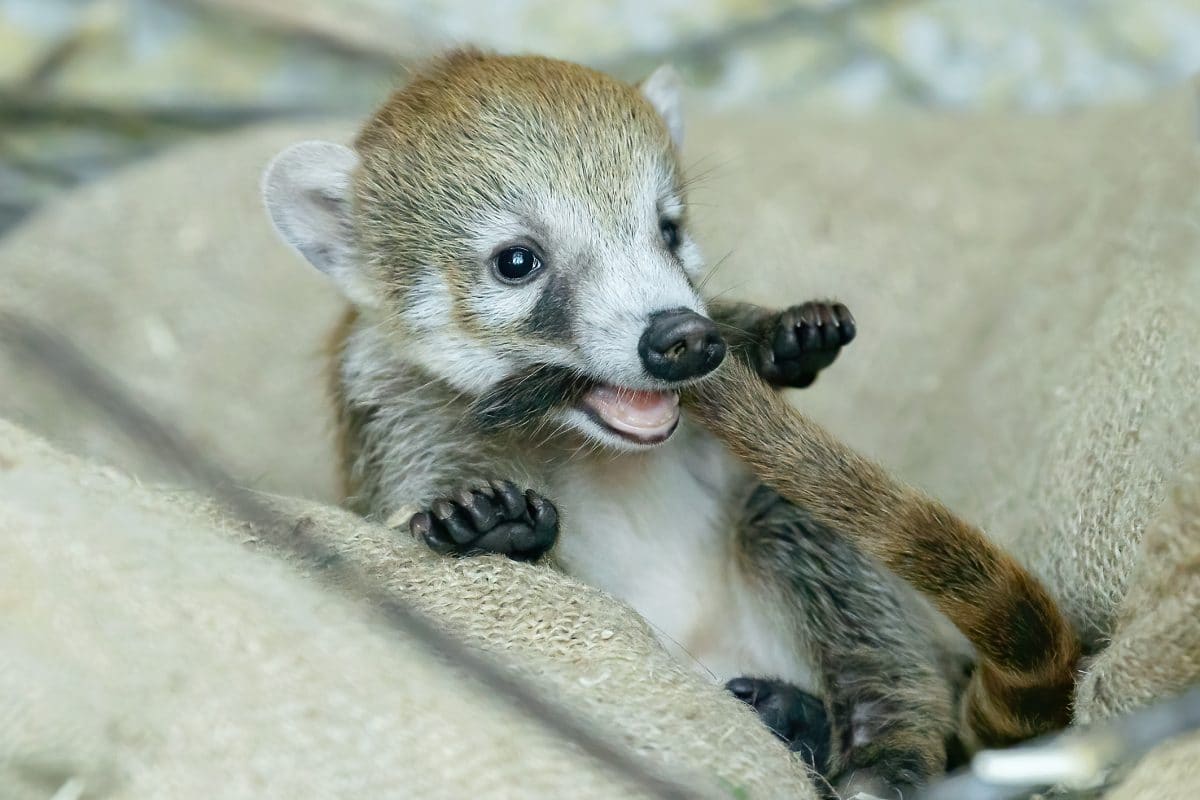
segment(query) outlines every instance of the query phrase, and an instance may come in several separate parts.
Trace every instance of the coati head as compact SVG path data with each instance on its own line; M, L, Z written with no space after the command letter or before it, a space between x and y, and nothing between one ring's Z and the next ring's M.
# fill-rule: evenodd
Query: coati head
M353 149L326 142L302 142L277 155L264 176L265 203L280 235L334 281L363 314L388 336L395 354L473 399L474 414L487 425L532 424L571 428L604 445L635 449L666 441L678 424L678 388L710 372L722 361L726 346L695 288L703 263L685 214L684 182L677 150L682 135L677 80L669 67L658 70L636 88L578 65L536 57L506 57L461 50L436 61L390 97L359 134Z

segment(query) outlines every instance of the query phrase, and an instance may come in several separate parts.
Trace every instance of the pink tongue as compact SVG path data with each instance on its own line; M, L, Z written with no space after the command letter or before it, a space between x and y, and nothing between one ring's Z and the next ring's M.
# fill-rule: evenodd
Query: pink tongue
M672 392L634 390L601 385L590 390L585 400L607 424L618 430L634 434L653 435L667 432L675 423L678 417L678 395Z

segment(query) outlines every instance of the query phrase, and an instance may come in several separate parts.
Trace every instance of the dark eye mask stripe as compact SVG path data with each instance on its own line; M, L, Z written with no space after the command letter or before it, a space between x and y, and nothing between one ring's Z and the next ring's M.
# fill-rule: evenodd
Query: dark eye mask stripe
M546 283L536 304L526 322L526 329L530 335L546 340L561 342L569 341L571 334L572 295L569 278L559 270L546 275Z

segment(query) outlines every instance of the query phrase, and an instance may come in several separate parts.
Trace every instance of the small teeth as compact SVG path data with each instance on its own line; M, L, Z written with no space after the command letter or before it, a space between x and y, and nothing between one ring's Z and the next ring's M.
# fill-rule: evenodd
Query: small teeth
M635 390L622 387L599 385L592 389L585 397L583 402L600 417L603 423L617 432L641 440L656 440L664 438L672 431L679 417L679 396L674 392Z

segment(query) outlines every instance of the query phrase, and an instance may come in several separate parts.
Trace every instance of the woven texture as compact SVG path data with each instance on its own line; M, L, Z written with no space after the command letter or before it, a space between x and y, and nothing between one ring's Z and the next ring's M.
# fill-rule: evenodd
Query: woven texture
M1097 656L1080 688L1078 717L1089 720L1128 709L1200 680L1196 574L1200 395L1200 169L1194 152L1192 99L1177 96L1146 107L1054 119L989 118L810 120L776 112L694 124L689 159L708 176L695 190L696 217L722 292L776 304L836 294L856 312L862 334L832 370L794 400L837 433L978 523L1046 579ZM252 546L253 533L223 521L197 499L142 487L166 478L102 421L0 357L0 414L76 453L137 475L76 461L14 427L0 428L0 682L0 795L42 798L74 776L98 797L204 797L219 780L223 796L616 797L626 791L428 658L370 624L358 608ZM335 493L320 352L340 305L328 286L273 239L257 202L256 175L272 153L293 140L347 132L346 127L254 130L172 154L66 198L26 224L0 247L3 300L62 328L215 457L264 491L328 501ZM288 502L357 565L602 722L660 763L692 768L735 797L806 797L803 771L742 707L673 664L629 611L557 574L495 560L446 561L328 507ZM1187 742L1149 758L1118 797L1174 797L1200 786L1200 744Z
M373 619L363 608L322 589L313 578L255 547L255 531L229 521L191 495L146 489L112 468L87 465L0 421L0 532L0 603L6 609L0 635L0 791L6 799L45 798L74 778L91 797L135 798L268 797L620 797L631 792L585 759ZM579 711L666 770L688 770L719 796L812 796L803 771L746 707L673 663L635 614L546 569L523 567L498 558L450 561L335 509L294 501L282 504L284 513L390 593L412 600L443 625L504 659L567 707Z

